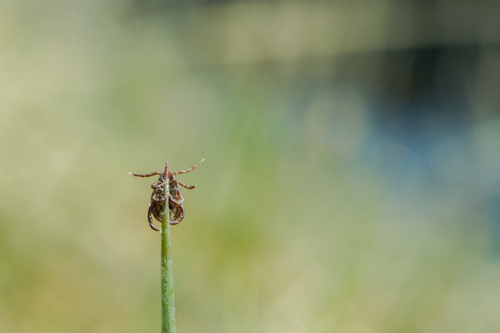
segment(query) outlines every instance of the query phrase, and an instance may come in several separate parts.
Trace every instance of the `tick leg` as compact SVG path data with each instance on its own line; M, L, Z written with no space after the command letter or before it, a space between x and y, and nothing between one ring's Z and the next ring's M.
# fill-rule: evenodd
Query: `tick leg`
M204 160L204 158L196 164L190 168L185 170L180 170L173 173L174 177L177 174L183 174L188 173L192 171L200 165Z
M157 221L162 222L161 214L162 214L163 203L159 204L156 204L152 205L153 207L152 211L153 215Z
M156 231L162 231L154 225L153 221L153 217L152 215L154 211L153 210L151 204L148 210L148 218L149 224L152 229Z
M137 177L149 177L157 175L163 176L163 173L161 172L154 172L147 174L137 174L129 172L129 174L130 174Z
M172 220L170 223L171 225L175 225L180 223L183 219L185 214L184 213L184 208L182 205L175 207L177 208L176 211L171 219Z
M177 181L179 185L183 186L185 188L190 190L195 188L198 185L194 185L190 186L183 183L179 181Z
M184 213L182 213L182 214L179 218L174 220L171 222L170 223L171 225L175 225L180 223L183 219L184 217Z
M184 213L184 209L182 206L182 210L181 215L178 220L179 223L182 221L185 215Z
M158 191L162 189L166 182L160 181L157 182L152 184L151 187L154 191Z
M169 208L172 207L171 209L176 206L181 206L184 200L184 199L177 201L171 197L170 196Z
M177 200L171 195L170 194L169 201L169 208L173 209L174 205L177 206L181 206L184 201L184 198L180 190L175 193Z

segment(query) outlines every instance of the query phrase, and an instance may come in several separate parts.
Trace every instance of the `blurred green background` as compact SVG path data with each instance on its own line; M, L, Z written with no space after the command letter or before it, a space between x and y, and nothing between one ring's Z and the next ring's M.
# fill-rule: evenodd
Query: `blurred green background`
M148 227L146 215L153 179L132 178L127 172L145 173L161 170L167 160L173 170L188 168L204 157L206 161L194 172L178 178L198 188L185 192L186 218L172 230L178 332L330 332L353 333L398 332L500 332L500 120L498 91L500 74L500 7L493 2L461 1L317 1L313 2L271 1L0 1L0 332L157 332L160 328L160 236Z

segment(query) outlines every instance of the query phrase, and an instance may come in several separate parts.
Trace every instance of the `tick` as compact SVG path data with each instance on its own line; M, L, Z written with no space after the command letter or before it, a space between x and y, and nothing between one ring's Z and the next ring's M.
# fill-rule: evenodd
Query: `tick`
M185 210L183 205L184 199L182 194L181 187L191 190L197 186L195 185L187 185L176 179L176 175L189 173L198 167L204 160L204 158L190 168L185 170L180 170L172 173L168 169L168 162L166 163L165 172L154 172L147 174L141 174L129 173L134 176L139 177L150 177L158 175L159 177L158 181L151 185L153 192L150 199L150 203L148 211L148 221L151 228L156 231L162 231L153 224L153 217L160 222L162 221L161 215L166 201L168 199L170 223L172 225L179 224L183 219L185 215ZM165 193L165 186L168 181L169 189L168 193Z

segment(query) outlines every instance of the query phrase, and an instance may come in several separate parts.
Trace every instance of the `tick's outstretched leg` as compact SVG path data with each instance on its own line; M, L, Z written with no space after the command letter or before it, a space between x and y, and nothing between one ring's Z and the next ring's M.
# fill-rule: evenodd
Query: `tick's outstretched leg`
M180 170L173 173L174 177L177 174L183 174L188 173L192 171L200 165L204 160L204 158L196 164L190 168L185 170Z
M161 172L154 172L147 174L137 174L129 172L129 174L130 174L137 177L149 177L157 175L162 176L163 176L163 173Z

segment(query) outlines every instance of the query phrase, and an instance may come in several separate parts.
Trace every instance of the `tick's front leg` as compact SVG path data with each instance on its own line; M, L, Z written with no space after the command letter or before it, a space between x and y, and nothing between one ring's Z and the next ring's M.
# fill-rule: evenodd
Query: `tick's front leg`
M162 176L163 174L164 173L158 172L154 172L147 174L137 174L130 172L128 173L136 177L149 177L157 175Z
M200 165L204 160L204 158L196 164L190 168L185 170L180 170L173 173L174 177L177 174L183 174L188 173L192 171Z

